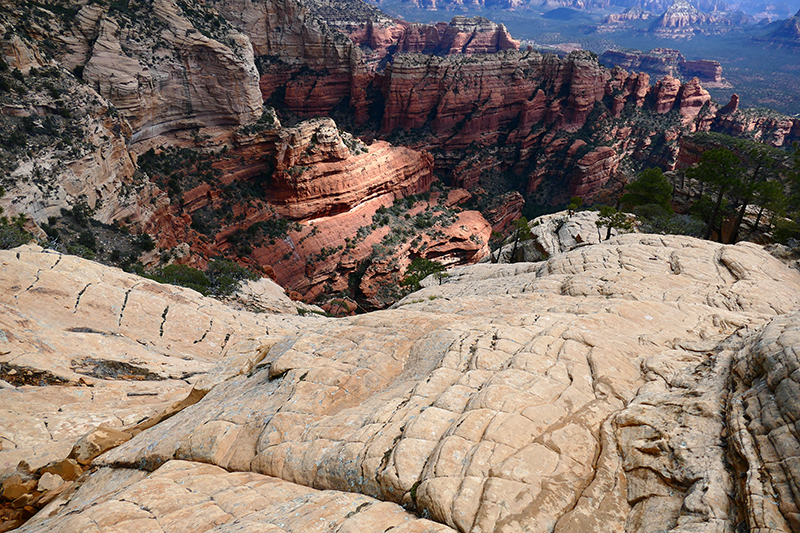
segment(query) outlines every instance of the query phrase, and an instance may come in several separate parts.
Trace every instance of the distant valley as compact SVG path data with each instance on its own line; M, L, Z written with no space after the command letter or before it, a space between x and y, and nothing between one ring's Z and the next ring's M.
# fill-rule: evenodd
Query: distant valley
M380 8L391 14L410 21L427 22L447 20L455 14L480 15L505 25L513 36L536 49L559 51L555 46L569 44L601 55L608 50L628 50L647 51L657 48L677 49L689 60L715 60L721 63L724 77L731 87L706 86L714 99L722 103L727 102L733 92L738 94L743 107L765 107L789 114L800 113L800 34L797 30L800 18L795 15L800 5L739 5L748 12L734 11L727 19L718 13L709 19L674 28L657 28L658 21L672 2L641 2L630 7L608 3L574 2L564 5L548 2L538 6L520 6L510 9L488 3L480 8L472 4L452 5L435 10L419 7L413 2L380 2ZM705 10L712 11L715 3L706 1L699 4ZM639 9L639 18L624 14Z

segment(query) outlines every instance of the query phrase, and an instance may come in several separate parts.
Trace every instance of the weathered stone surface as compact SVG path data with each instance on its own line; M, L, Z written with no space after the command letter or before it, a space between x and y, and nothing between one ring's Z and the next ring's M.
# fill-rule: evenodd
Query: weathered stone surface
M49 472L45 472L39 480L38 479L37 490L41 492L47 491L54 490L58 488L64 483L64 479L60 476Z
M341 130L328 118L309 119L287 129L266 109L267 119L256 126L242 128L237 134L237 149L229 151L219 165L229 180L272 174L266 192L270 205L241 202L233 208L237 216L224 219L213 241L195 230L192 223L196 212L204 208L218 209L230 201L225 181L214 186L204 183L183 193L181 201L160 208L145 227L163 249L185 246L192 251L191 264L204 267L203 256L210 257L237 249L261 223L274 224L276 215L300 222L286 225L284 238L273 238L249 243L249 259L259 264L286 289L300 293L300 298L310 302L324 293L347 291L353 273L360 279L354 296L362 294L370 307L390 305L398 299L396 285L410 260L409 253L454 264L469 264L488 254L489 225L477 211L463 211L448 199L436 193L436 201L409 201L420 206L408 209L402 198L428 193L433 181L433 158L425 152L374 141L369 145ZM397 211L391 224L376 222L397 201L404 212ZM254 306L268 309L248 296ZM417 222L411 216L429 217ZM388 290L380 285L391 280Z
M49 473L66 481L73 481L79 477L83 473L83 469L75 460L67 458L46 467L42 470L43 476Z
M515 261L528 262L540 261L581 246L601 243L607 233L608 228L604 226L598 227L599 211L579 211L571 214L567 211L540 216L528 223L532 239L518 242L516 252L514 252L514 235L510 236L500 248L487 257L481 260L482 263L492 262L497 263L506 263ZM618 230L612 229L611 236L618 236Z
M407 298L396 309L323 324L277 342L251 372L218 385L196 405L142 433L98 459L109 466L139 465L151 470L173 459L211 462L230 470L251 470L322 490L347 490L402 503L462 531L494 530L505 525L539 531L577 527L643 531L653 523L727 524L735 510L723 493L732 481L721 454L711 445L724 412L724 355L726 338L743 326L756 327L777 314L793 312L800 304L800 276L752 245L724 246L687 238L629 235L555 256L542 264L492 265L454 269L444 281ZM688 452L655 452L646 442L654 432L668 436L666 451L686 440ZM704 493L716 499L705 506L692 503Z
M745 515L748 525L773 524L771 531L791 531L795 517L791 460L799 445L786 429L795 416L791 384L800 294L800 275L751 243L728 246L676 236L626 235L553 255L545 262L460 267L388 310L339 320L299 317L265 317L270 336L241 341L226 351L218 366L195 381L196 399L138 426L134 438L93 460L102 467L59 494L21 531L72 531L91 523L101 531L127 523L176 531L215 527L310 529L312 523L384 531L388 515L411 531L493 531L497 530L568 531L731 531ZM724 445L728 426L738 454L731 459ZM394 504L400 504L443 525L421 521ZM727 404L730 383L738 400ZM37 501L32 491L17 497ZM41 269L38 284L48 283ZM731 498L738 489L745 499Z
M238 344L255 335L292 330L290 315L282 317L240 311L187 289L165 286L72 256L48 252L33 246L0 252L0 283L3 287L0 310L0 375L11 386L0 389L0 444L0 478L7 476L23 459L35 470L53 462L48 469L70 481L83 473L77 466L62 462L80 437L101 424L117 431L158 415L189 393L199 376L208 372L217 383L237 374L258 351L251 351L235 365L227 356L236 354ZM275 301L284 302L285 295Z
M400 198L429 190L432 180L433 159L429 154L395 146L379 140L368 146L348 135L339 133L332 119L314 119L296 127L282 130L276 148L276 173L273 179L272 201L280 214L290 219L305 220L346 212L370 200L381 197Z
M329 531L379 533L389 529L403 533L440 533L453 532L450 528L415 516L395 504L377 501L366 496L334 491L318 491L259 474L228 472L216 466L182 461L171 461L149 475L136 470L120 470L102 469L76 492L58 515L48 516L50 510L56 511L65 501L57 500L19 531L59 532L128 530L155 532L226 531L276 533L296 531L321 532Z
M278 280L289 289L300 293L307 302L326 292L346 291L352 284L357 284L356 294L361 294L370 306L383 307L397 301L401 276L414 255L436 260L449 265L472 263L487 255L491 226L477 211L462 211L446 210L441 207L437 196L431 195L431 201L419 201L389 224L379 225L373 222L388 208L392 207L394 195L386 195L362 203L349 211L313 220L275 246L256 249L253 255L260 263L273 265ZM427 224L427 220L443 219L412 238L406 238L408 220L415 221L420 216L420 224ZM344 246L336 246L346 237Z
M681 61L680 66L681 70L684 75L692 77L697 77L702 81L706 82L719 83L723 82L722 74L723 70L721 65L718 61L701 59L693 61Z
M88 465L98 456L108 450L130 440L132 436L130 433L103 426L100 426L82 437L74 446L69 458L73 459L83 466Z
M83 77L116 106L130 123L133 130L132 141L140 141L180 129L223 126L229 128L256 121L261 109L261 96L258 85L259 77L254 62L253 48L248 38L226 24L216 30L212 37L204 26L205 34L195 26L201 22L190 18L204 15L193 10L185 12L171 0L160 0L130 17L98 10L98 6L86 6L81 26L74 28L66 43L72 54L67 58L68 68L75 66L70 62L85 54Z
M734 388L726 421L730 429L731 439L741 471L739 485L746 502L747 520L752 532L795 531L800 527L799 499L797 490L800 473L796 459L800 450L796 428L799 401L797 383L798 355L800 343L800 316L797 314L775 320L746 343L734 356L733 377Z
M309 115L327 114L335 106L355 92L358 77L364 73L360 50L343 34L329 27L321 20L312 14L307 7L294 0L263 1L219 0L211 3L231 24L249 37L256 56L262 56L260 90L264 99L269 99L276 90L285 86L284 102L293 111Z
M455 16L444 30L440 38L438 48L432 52L444 52L450 55L457 54L466 54L464 55L495 53L503 50L519 48L519 41L513 39L506 29L504 25L495 23L483 17L476 17L470 18L462 16Z
M685 0L675 0L669 8L659 17L653 22L652 27L656 34L661 36L678 37L689 37L699 30L700 27L720 22L720 17L715 16L715 14L705 13L695 7Z

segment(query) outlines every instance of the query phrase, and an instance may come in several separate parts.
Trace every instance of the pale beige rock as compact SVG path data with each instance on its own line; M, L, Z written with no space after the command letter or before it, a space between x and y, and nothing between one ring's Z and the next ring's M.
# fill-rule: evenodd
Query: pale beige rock
M157 0L142 19L135 16L121 25L119 14L103 13L99 18L95 6L86 6L80 31L73 29L67 43L75 60L84 51L89 52L82 77L115 105L130 123L133 130L132 141L137 142L180 129L221 126L236 126L257 120L261 111L261 96L258 86L259 75L255 67L252 45L247 37L229 28L214 36L202 33L176 4L169 0Z
M38 479L37 490L41 492L47 491L54 490L58 488L64 483L64 479L60 476L49 472L45 472L39 480Z
M0 479L4 478L24 459L35 470L54 462L46 470L67 480L74 480L84 472L75 462L64 460L80 437L101 424L114 427L134 424L158 413L189 393L191 385L173 380L132 382L97 380L95 387L75 386L55 386L39 387L27 385L11 390L0 390L0 440L3 444L0 454Z
M0 388L0 480L8 476L22 459L29 462L34 470L66 458L79 438L100 425L119 430L124 427L138 433L145 421L154 424L176 405L178 410L198 400L212 385L249 370L270 344L260 341L246 350L236 346L254 336L274 331L278 336L298 330L297 317L247 313L183 288L160 285L106 266L32 247L0 252L0 355L0 374L21 386ZM286 296L261 294L261 303L280 309L288 308ZM66 479L75 479L81 473L64 464L62 469L52 471ZM190 403L184 402L196 381L205 379L204 373L211 372Z
M789 313L800 305L800 277L752 245L724 246L687 238L629 235L555 256L538 266L499 265L496 276L488 275L491 266L455 269L445 282L409 296L397 309L325 324L275 344L249 378L243 375L216 386L200 403L104 455L102 464L137 464L152 468L173 458L199 458L231 469L234 449L236 465L314 488L355 491L411 506L463 531L487 531L505 527L543 531L604 520L602 527L622 531L628 524L668 524L682 520L714 525L734 511L725 495L731 480L723 476L723 455L698 452L719 438L724 373L713 365L724 365L725 358L705 356L739 327L760 325L778 313ZM670 442L687 442L687 452L641 456L639 441L656 431ZM665 410L647 408L660 383L662 396L676 404ZM680 417L687 417L686 428L707 427L708 436L687 438ZM671 479L681 487L691 478L696 484L677 491L658 480ZM700 379L695 368L703 362L715 379ZM660 375L678 376L664 388ZM638 477L642 467L659 475ZM592 464L603 464L597 476Z
M571 214L567 211L563 211L541 216L529 222L532 239L517 243L517 256L516 260L528 262L546 259L556 254L568 251L582 245L591 244L598 244L604 240L608 230L606 226L597 226L599 211L577 211ZM511 262L514 251L513 235L506 240L501 248L482 260L484 262L506 263ZM616 228L612 228L611 236L617 236L619 232Z
M215 369L196 381L196 404L159 419L125 443L94 459L97 472L82 478L84 486L59 496L22 531L112 530L120 524L163 530L280 528L284 530L374 530L373 516L396 517L411 531L450 527L465 532L504 531L733 532L743 520L758 533L792 531L796 514L794 459L800 446L791 431L796 407L791 385L800 339L796 334L800 304L800 275L753 244L724 245L683 237L628 234L556 255L543 262L455 268L446 279L407 297L393 309L339 320L268 316L263 319L295 324L231 344ZM396 503L441 524L416 520ZM381 518L382 532L395 519ZM734 402L728 405L729 387L734 386Z
M65 381L77 382L82 375L106 378L130 376L138 380L182 379L210 370L225 353L227 347L254 335L297 331L297 317L255 314L237 310L189 289L152 282L113 268L34 247L25 247L0 253L0 279L7 290L0 295L0 326L6 333L0 340L0 362L45 370ZM284 296L276 300L277 307L286 308ZM27 325L24 329L13 326L21 321Z
M132 436L130 433L102 426L100 426L82 437L74 446L69 458L76 460L81 465L88 465L96 457L108 450L130 440Z
M388 529L404 533L445 533L453 530L432 521L418 518L397 505L378 501L362 495L332 491L319 491L258 474L228 472L217 466L180 461L170 461L146 477L141 471L101 469L95 476L98 482L89 481L78 490L58 515L47 516L66 502L59 498L19 531L59 532L128 530L162 532L186 532L191 531L288 532L293 531L322 532L382 533Z
M788 317L776 319L750 339L734 357L733 375L734 389L726 419L730 429L731 440L740 462L742 487L746 503L747 519L752 531L760 532L796 531L800 525L800 499L797 491L800 469L797 460L800 450L800 441L797 436L798 390L798 354L800 350L800 315L796 314Z
M232 299L243 304L246 309L282 314L298 314L297 307L286 295L284 289L269 278L261 278L255 281L245 281Z

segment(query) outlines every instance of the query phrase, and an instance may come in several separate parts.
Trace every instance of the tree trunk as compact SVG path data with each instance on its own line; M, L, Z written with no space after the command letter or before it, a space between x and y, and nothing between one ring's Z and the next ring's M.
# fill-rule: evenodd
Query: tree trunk
M709 240L716 220L718 215L721 204L724 194L725 189L724 188L720 188L715 206L705 232L704 237L705 240Z
M762 205L760 208L759 212L753 226L748 234L748 236L749 236L756 232L764 211L765 207Z
M735 244L738 238L739 230L745 214L746 208L749 204L749 197L747 197L742 200L742 205L737 216L735 224L729 240L728 244Z
M516 257L518 246L520 236L519 235L519 231L518 229L515 237L514 244L511 254L509 258L509 262L512 263L517 262L517 257Z

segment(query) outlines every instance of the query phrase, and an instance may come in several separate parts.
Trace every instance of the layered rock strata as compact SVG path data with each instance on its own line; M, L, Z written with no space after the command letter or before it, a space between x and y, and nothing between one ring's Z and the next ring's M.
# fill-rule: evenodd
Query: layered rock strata
M294 220L304 220L333 215L351 210L360 204L382 196L392 200L427 191L432 183L433 160L429 154L391 145L386 142L378 141L368 146L346 134L341 135L332 119L315 119L296 127L281 130L276 146L276 171L273 177L271 200L281 215Z
M2 185L6 193L0 202L6 216L24 215L40 224L81 202L93 209L97 220L106 223L125 217L141 218L153 210L150 201L156 194L151 184L135 179L135 162L127 144L132 131L126 120L114 111L112 104L87 85L79 83L70 73L43 58L36 42L13 33L13 27L0 24L0 32L10 37L1 39L2 49L0 56L9 68L19 70L19 92L3 93L0 114L4 138L0 156L4 170Z
M356 98L356 81L367 72L361 63L362 53L344 34L330 28L307 8L295 0L264 1L258 2L218 0L211 4L223 17L249 37L257 57L260 76L259 87L264 100L270 99L276 91L282 92L282 100L293 111L308 115L326 114L344 99Z
M689 79L696 76L701 82L723 83L721 64L717 61L700 59L700 60L687 61L683 55L677 50L662 48L656 48L648 52L609 50L603 53L600 58L604 64L621 67L626 69L645 72L655 77L661 77L665 75L676 76L682 76Z
M539 190L546 178L550 183L563 180L569 185L560 192L559 200L575 193L592 199L613 179L623 155L637 154L638 159L672 160L677 149L674 142L682 130L709 129L714 116L709 94L694 80L682 85L677 79L667 76L651 88L647 74L630 74L622 69L606 70L589 52L574 52L565 60L533 52L508 51L480 57L399 56L388 68L382 132L430 128L432 136L422 136L416 145L432 150L438 168L448 171L457 185L473 187L481 171L497 166L497 159L528 178L527 193ZM665 116L663 129L652 127L634 117L648 114ZM574 134L584 127L588 128L584 135L611 145L593 149ZM668 143L658 143L667 153L654 153L651 137L662 135ZM555 154L563 155L555 169L551 165ZM462 164L465 152L470 154L466 164ZM492 152L478 154L480 147ZM704 106L709 109L699 116Z
M203 399L94 460L97 470L75 491L65 492L21 531L62 531L90 521L103 531L102 517L113 510L116 523L134 520L157 527L168 523L177 530L217 526L302 528L310 510L299 501L340 502L314 508L313 517L330 525L359 519L359 512L341 512L361 505L366 532L374 505L415 531L438 528L364 496L398 504L459 531L491 531L505 528L550 531L731 530L768 524L773 531L792 531L795 475L788 461L798 443L786 426L791 417L791 358L797 342L792 333L800 303L800 276L753 244L726 246L684 237L629 235L552 256L547 262L461 267L389 310L335 321L299 317L303 331L279 333L256 365L217 384ZM727 399L730 386L749 413L743 417ZM228 507L231 493L248 506ZM190 506L191 523L175 510ZM769 364L776 357L789 366Z
M261 97L252 46L247 37L234 29L223 19L213 16L217 23L207 26L209 18L202 12L187 7L186 12L171 0L160 0L145 8L138 8L132 13L110 11L95 5L85 6L79 11L71 28L57 37L67 46L63 64L70 69L78 65L83 66L83 78L116 106L133 128L132 140L136 142L167 133L192 128L233 127L255 121L261 109Z
M202 261L221 252L233 255L246 246L247 252L239 254L249 262L268 267L272 276L282 285L309 303L325 293L355 291L363 306L378 307L390 304L399 298L398 282L413 256L435 259L451 264L467 264L487 255L490 226L478 212L462 210L441 195L422 202L419 195L427 194L433 180L433 160L429 154L376 141L369 145L342 131L328 118L311 119L284 129L275 116L265 112L266 120L237 132L237 148L230 151L215 164L225 175L220 185L204 183L182 192L174 201L158 210L144 228L155 236L163 249L172 249L186 242L194 254L188 261L197 266L205 266ZM232 182L262 189L267 202L243 202L230 206ZM218 221L219 227L212 235L202 234L196 222L228 205L233 215ZM258 241L255 237L264 228L278 228L282 222L284 229ZM408 205L402 199L411 196Z
M0 403L2 407L0 434L0 520L4 529L29 516L71 486L96 456L200 399L213 385L253 366L263 342L253 343L252 337L296 331L297 308L280 292L262 291L263 308L281 310L283 317L239 311L188 289L164 285L85 260L28 246L0 253L0 277L3 288L0 304ZM272 282L261 280L261 287Z

